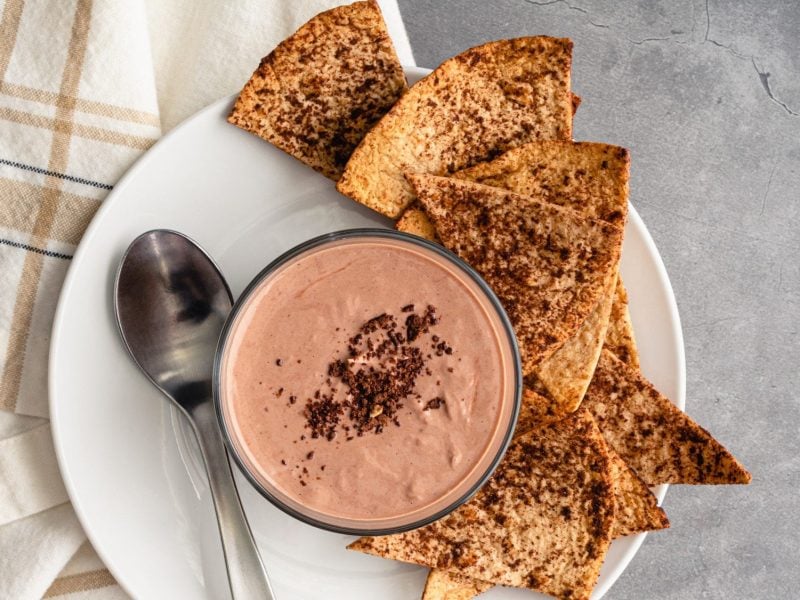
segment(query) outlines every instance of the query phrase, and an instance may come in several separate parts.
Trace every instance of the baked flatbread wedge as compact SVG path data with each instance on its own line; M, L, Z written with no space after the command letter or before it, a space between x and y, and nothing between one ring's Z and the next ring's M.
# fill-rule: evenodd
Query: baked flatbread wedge
M338 7L319 14L282 42L264 59L242 90L228 119L231 123L268 141L331 179L338 180L350 155L365 135L398 99L406 88L406 80L376 1L372 0Z
M668 528L670 524L665 513L657 504L656 498L644 483L613 450L607 448L610 460L610 471L615 504L615 516L611 530L611 538L616 538L637 533ZM428 574L422 600L469 600L492 587L490 583L466 577L460 573L433 569Z
M453 174L455 178L465 179L510 190L519 193L543 198L550 202L571 208L589 217L623 225L627 216L630 157L627 149L602 143L560 141L531 142L511 150L493 160ZM600 304L584 325L578 335L541 364L536 374L555 402L548 409L556 415L576 407L589 384L607 330L611 327L618 351L626 350L633 339L626 306L616 306L622 298L616 298L611 308ZM618 293L624 294L624 288L617 284ZM606 322L606 310L612 313Z
M582 404L593 415L609 445L639 476L649 486L666 483L681 484L745 484L750 482L751 475L721 444L664 396L635 369L628 366L608 350L603 350L592 381Z
M614 300L604 342L604 348L610 351L629 366L635 369L639 369L640 363L628 306L628 299L627 292L620 276L615 289Z
M348 548L391 559L457 572L464 576L497 584L533 589L560 598L580 600L589 598L611 539L611 529L615 510L608 455L603 437L586 411L580 410L560 422L546 425L519 437L513 442L495 473L473 499L449 515L425 527L397 535L359 538Z
M395 229L402 232L413 234L433 242L440 243L433 224L422 209L415 202L404 211L401 217L395 224Z
M611 539L642 532L669 528L669 522L665 513L657 504L656 498L645 484L625 463L614 451L607 447L611 479L615 505L615 514L611 529ZM422 600L468 600L489 589L493 584L471 578L457 572L450 572L432 568L428 576ZM538 422L525 419L521 416L515 435L521 435L526 432L541 426ZM523 402L523 410L526 400L530 402L530 391L526 390Z
M628 151L621 147L600 143L561 141L536 141L511 150L492 160L452 174L453 178L472 181L526 195L531 195L561 206L566 206L591 218L603 220L623 226L627 216L630 159ZM397 224L398 229L422 235L423 232L435 231L421 208L413 203L403 214Z
M492 583L478 580L453 572L433 568L428 575L421 600L469 600L493 587Z
M608 347L612 327L614 331L612 339L615 344L613 350L626 353L630 360L637 359L627 308L627 297L623 288L621 297L619 278L612 294L605 293L574 336L567 341L549 357L541 362L532 377L536 378L541 392L536 397L523 405L528 412L521 416L521 420L536 421L558 418L575 410L579 404L590 381L602 347ZM423 210L414 204L406 210L395 226L397 230L416 235L435 242L439 242L434 226ZM620 323L612 323L612 319L621 319ZM623 299L625 304L616 306ZM623 337L623 333L629 333L628 337Z
M617 274L616 268L605 285L599 300L574 335L568 339L551 355L540 362L533 375L545 389L550 400L541 417L548 418L560 418L577 409L581 402L592 378L596 364L599 358L608 326L614 298L613 290L616 288Z
M527 374L577 332L606 290L608 282L617 267L623 234L620 226L586 218L573 210L496 188L450 178L410 173L408 178L444 245L474 267L486 280L500 299L515 329L522 357L523 371Z
M611 472L615 498L616 508L615 518L612 527L612 538L616 538L643 532L665 529L669 527L669 521L664 511L658 506L656 498L644 482L609 445L608 450L610 458Z
M618 276L615 288L603 346L631 367L639 369L639 358L629 312L627 292L621 278ZM434 226L423 210L415 203L406 210L395 226L397 230L416 235L435 242L439 242ZM593 311L597 313L590 316L575 335L593 345L594 339L589 331L601 321L602 307L599 303ZM562 352L569 352L567 343L544 362L561 363ZM584 365L591 366L592 373L600 352L593 362L589 359ZM553 388L556 384L551 383L549 387ZM586 351L585 356L592 356ZM569 380L566 385L572 385Z
M610 471L616 506L615 518L612 528L612 538L648 531L663 529L669 527L669 522L664 512L657 504L657 500L644 482L609 445L607 449L610 459ZM514 436L518 436L541 427L542 420L537 413L539 409L537 405L548 401L538 398L538 393L528 388L524 388L520 414Z
M575 210L588 217L624 226L627 215L630 157L626 148L601 143L548 140L532 142L510 150L494 159L454 173L453 177L502 188L521 194L530 195Z
M337 186L341 193L391 218L397 218L414 198L413 190L404 177L405 172L448 174L491 158L511 148L536 139L570 139L572 132L572 100L570 82L572 44L571 40L546 37L527 37L493 42L473 48L446 61L426 77L411 87L376 126L368 133L353 154Z

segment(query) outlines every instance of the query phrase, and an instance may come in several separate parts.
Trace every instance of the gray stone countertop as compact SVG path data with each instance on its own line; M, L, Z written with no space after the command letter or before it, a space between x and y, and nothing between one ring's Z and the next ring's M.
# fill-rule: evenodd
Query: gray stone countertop
M649 535L635 558L606 597L610 599L800 599L800 394L800 54L800 3L790 0L779 2L700 0L649 1L527 0L399 0L417 63L428 68L467 48L494 39L540 34L573 38L573 90L584 99L575 120L575 139L622 144L632 152L631 199L658 245L674 289L685 335L687 371L687 412L725 444L753 474L752 485L710 487L672 486L664 503L672 529Z

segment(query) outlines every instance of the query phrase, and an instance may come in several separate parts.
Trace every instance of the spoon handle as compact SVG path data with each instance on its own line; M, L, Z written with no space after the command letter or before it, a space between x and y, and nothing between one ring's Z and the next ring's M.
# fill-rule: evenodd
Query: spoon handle
M231 592L234 600L276 600L242 508L240 499L235 486L224 443L219 430L212 400L197 403L191 410L191 416L204 459L213 500L217 516Z

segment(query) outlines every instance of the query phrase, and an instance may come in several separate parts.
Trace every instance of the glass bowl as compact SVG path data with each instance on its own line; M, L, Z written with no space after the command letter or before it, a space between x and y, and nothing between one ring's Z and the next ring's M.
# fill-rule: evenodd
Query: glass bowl
M250 283L234 305L221 334L214 362L213 383L214 398L218 419L228 450L247 479L264 497L281 510L306 523L330 531L358 535L383 535L417 528L442 518L471 498L489 478L501 460L511 440L521 404L522 380L519 351L511 324L497 297L482 278L462 260L441 246L419 237L388 229L351 229L328 234L311 239L286 252L266 266ZM256 293L262 286L271 282L290 266L314 253L337 246L358 244L373 245L386 242L403 247L445 266L478 300L497 333L500 361L495 367L506 371L496 413L496 425L485 449L464 478L454 482L452 487L439 498L402 515L359 518L328 513L308 505L285 491L258 467L244 440L226 397L228 370L226 366L231 359L231 341L242 326L242 315L246 314Z

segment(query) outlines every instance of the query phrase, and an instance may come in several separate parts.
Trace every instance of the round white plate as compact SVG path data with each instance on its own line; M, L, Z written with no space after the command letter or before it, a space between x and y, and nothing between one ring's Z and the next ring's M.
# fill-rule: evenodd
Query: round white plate
M162 139L131 169L110 194L87 231L77 251L62 292L54 326L50 362L50 409L56 450L69 496L92 543L122 587L137 599L227 598L228 592L212 506L194 440L179 415L137 369L122 347L113 319L111 297L113 277L123 251L138 234L153 228L169 228L184 232L200 243L218 261L235 294L264 266L283 251L318 234L358 226L391 226L389 221L337 193L333 183L272 146L224 122L233 99L223 99L195 115ZM261 498L237 472L237 481L244 506L279 599L381 598L410 600L420 597L427 570L344 550L351 537L320 531L292 519ZM631 208L622 262L644 373L682 408L684 404L684 354L678 315L669 281L655 246L637 213ZM631 560L645 535L614 541L593 597L600 598ZM529 591L496 588L485 598L536 598ZM427 71L408 69L409 80L419 79Z

